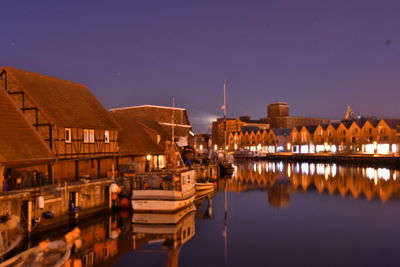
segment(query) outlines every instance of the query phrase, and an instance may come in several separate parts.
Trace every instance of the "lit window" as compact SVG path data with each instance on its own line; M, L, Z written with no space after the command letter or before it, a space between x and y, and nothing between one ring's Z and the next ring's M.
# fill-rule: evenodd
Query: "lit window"
M104 135L104 137L105 143L109 143L110 141L109 131L107 130L105 130Z
M89 132L89 141L90 143L94 143L95 142L94 129L90 129Z
M89 130L88 129L84 129L84 130L83 134L84 132L83 139L84 143L89 143Z
M67 143L71 143L72 139L71 132L71 128L65 128L65 142Z

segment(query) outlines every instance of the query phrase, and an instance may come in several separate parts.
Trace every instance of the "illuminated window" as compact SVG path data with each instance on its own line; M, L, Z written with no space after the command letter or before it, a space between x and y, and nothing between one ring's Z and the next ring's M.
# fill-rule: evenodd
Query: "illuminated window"
M90 143L94 143L95 141L94 131L95 130L91 129L89 131L89 141Z
M65 143L71 143L72 139L71 128L65 128Z
M84 143L89 143L89 130L88 129L84 129L83 135L83 139Z
M109 131L107 130L105 130L104 135L104 139L105 143L109 143L110 141Z

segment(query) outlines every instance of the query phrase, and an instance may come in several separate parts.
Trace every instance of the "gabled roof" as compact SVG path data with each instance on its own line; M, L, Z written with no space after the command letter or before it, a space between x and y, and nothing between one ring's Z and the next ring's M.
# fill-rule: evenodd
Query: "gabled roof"
M138 106L117 108L109 109L113 113L128 114L141 120L149 120L156 121L163 128L165 133L171 138L172 134L172 127L174 127L174 134L177 136L185 136L189 135L192 128L189 121L186 109L169 107L146 105ZM171 117L174 116L174 118Z
M326 130L328 128L329 124L318 124L323 128L321 129Z
M285 128L272 128L271 131L273 131L276 137L277 136L290 136L290 134L292 130L293 129Z
M309 133L313 134L318 126L316 125L306 125L308 126L304 126L307 130Z
M44 162L53 160L55 158L48 146L39 135L35 129L33 128L5 90L0 85L0 123L1 127L0 136L0 164L9 165L28 165L37 162Z
M351 126L353 122L354 121L348 120L343 120L342 123L346 128L347 129L349 129Z
M249 132L255 132L260 130L260 128L256 126L244 126L243 125L242 130L243 133L247 132L251 133Z
M146 119L151 118L156 121L160 123L171 124L173 123L179 125L186 126L190 126L190 124L187 113L186 109L182 108L171 107L150 105L142 105L138 106L115 108L109 110L112 112L128 112L135 115L137 117ZM174 118L171 117L174 115Z
M8 79L12 79L21 90L30 98L51 124L59 126L86 128L109 129L118 129L119 127L101 104L86 86L60 79L9 67L3 67L3 71L6 71Z
M397 128L400 124L400 119L383 119L379 120L382 121L382 120L392 129L397 129Z
M329 125L333 125L332 126L336 131L340 125L340 123L332 123Z
M150 133L145 129L144 123L139 120L141 119L134 118L126 113L111 113L122 129L119 132L119 148L120 154L125 155L136 155L159 154L165 154L163 147L156 142L156 133L152 137Z

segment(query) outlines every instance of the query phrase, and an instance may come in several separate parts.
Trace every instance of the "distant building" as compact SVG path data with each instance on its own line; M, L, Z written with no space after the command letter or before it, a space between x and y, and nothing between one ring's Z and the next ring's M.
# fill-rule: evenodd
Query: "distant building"
M113 113L120 113L118 114L127 113L131 116L140 119L144 123L151 124L155 127L163 129L160 133L162 140L172 140L172 134L174 135L175 141L178 146L185 146L193 144L193 136L192 127L189 121L187 110L183 108L149 105L143 105L139 106L135 106L109 109ZM153 125L155 121L159 125Z
M329 123L331 121L328 119L315 118L305 117L298 117L290 116L290 109L288 104L283 102L275 102L277 103L272 103L267 106L267 115L266 122L270 124L271 128L292 128L298 126L313 125Z
M260 129L262 130L270 128L270 125L264 120L252 120L247 116L243 116L238 118L230 118L226 119L226 144L227 146L229 141L228 139L230 134L234 132L240 132L245 127L253 127L256 129ZM218 149L223 147L225 138L224 123L224 118L219 118L212 123L212 144L214 149Z

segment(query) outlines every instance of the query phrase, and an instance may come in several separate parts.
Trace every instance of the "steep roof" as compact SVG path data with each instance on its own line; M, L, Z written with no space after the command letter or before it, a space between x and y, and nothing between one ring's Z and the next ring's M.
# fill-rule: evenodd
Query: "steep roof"
M55 158L48 146L39 135L35 129L30 124L5 90L0 85L0 123L1 127L0 134L0 164L9 165L23 165L41 161L49 161Z
M119 148L120 154L125 155L135 155L158 154L164 154L164 150L162 146L158 144L148 131L146 131L144 124L139 120L141 119L134 118L127 113L111 113L122 129L119 132Z
M292 130L293 129L287 128L272 128L271 131L273 131L276 136L290 136L290 134Z
M381 119L392 129L397 129L397 128L400 124L400 119Z
M9 67L2 67L7 73L8 79L12 79L19 87L34 103L49 121L52 125L65 126L83 128L118 129L119 127L101 104L86 86L60 79Z
M140 118L146 118L144 119L151 118L159 122L160 123L164 123L169 124L174 123L179 125L183 125L190 126L188 115L186 109L161 106L149 105L142 105L140 106L125 107L119 108L114 108L110 110L113 112L128 112ZM171 118L174 114L174 119Z
M249 132L255 132L259 130L260 130L260 128L256 126L244 126L243 125L242 130L243 133L247 132L251 133Z
M308 125L304 127L308 130L309 133L314 133L318 126L316 125Z
M155 121L162 127L163 131L167 138L171 138L172 134L172 126L174 126L174 134L177 136L188 136L192 128L189 121L186 109L180 108L165 107L161 106L144 105L142 106L135 106L131 107L115 108L109 110L113 113L128 114L141 120L148 121L148 120ZM171 117L174 116L174 118Z

